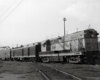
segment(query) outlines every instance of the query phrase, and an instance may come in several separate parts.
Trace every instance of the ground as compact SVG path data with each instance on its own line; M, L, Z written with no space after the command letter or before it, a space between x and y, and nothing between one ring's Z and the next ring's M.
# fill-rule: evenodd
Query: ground
M100 80L100 65L96 65L84 64L68 64L64 63L66 64L58 63L40 63L38 64L43 65L54 68L54 69L58 69L73 75L78 77L82 79L83 80Z
M0 80L44 80L44 79L40 73L35 69L33 68L32 63L27 62L29 63L25 62L13 62L7 61L9 62L2 61L4 62L0 62Z
M9 61L0 61L0 80L45 80L43 76L38 72L40 71L38 71L33 67L37 65L41 66L42 65L58 69L71 74L80 78L83 80L100 80L100 65L94 65L78 64L70 64L54 63L39 63L25 62Z

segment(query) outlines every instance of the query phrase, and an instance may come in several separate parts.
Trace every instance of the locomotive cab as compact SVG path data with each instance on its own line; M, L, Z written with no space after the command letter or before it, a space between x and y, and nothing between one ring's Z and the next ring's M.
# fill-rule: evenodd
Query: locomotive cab
M80 31L70 34L66 36L66 45L69 41L70 43L70 49L71 47L70 52L72 53L67 53L66 51L66 54L69 54L66 56L65 54L64 57L65 55L67 59L68 57L68 61L71 63L95 63L95 58L97 57L98 51L98 35L97 31L96 31L93 29L88 29L86 30ZM80 54L75 54L75 53L79 53ZM70 39L69 37L70 35Z

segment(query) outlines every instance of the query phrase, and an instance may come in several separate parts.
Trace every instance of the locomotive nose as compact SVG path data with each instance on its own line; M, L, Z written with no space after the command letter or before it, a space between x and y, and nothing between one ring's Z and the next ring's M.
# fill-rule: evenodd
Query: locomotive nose
M98 32L93 29L90 29L90 34L91 38L97 37L99 34L100 33L96 33Z

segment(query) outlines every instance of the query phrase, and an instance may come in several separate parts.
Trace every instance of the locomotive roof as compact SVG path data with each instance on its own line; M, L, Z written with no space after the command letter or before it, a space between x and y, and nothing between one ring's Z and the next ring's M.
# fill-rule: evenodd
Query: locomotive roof
M84 38L84 34L86 34L86 31L92 31L97 33L97 31L93 29L87 29L85 30L77 31L70 34L66 34L65 37L67 41L71 40ZM62 41L64 36L60 36L56 37L48 40L54 41L52 40L62 39ZM47 40L45 40L40 43L44 44Z
M24 45L22 45L18 47L13 48L14 50L19 49L21 49L31 47L36 45L40 42L35 42L37 43L32 43Z
M70 34L66 34L65 37L67 37L67 41L72 39L73 40L73 39L76 39L74 37L77 37L74 34L79 34L77 35L78 36L80 35L81 37L80 38L82 38L82 35L84 35L85 34L85 31L93 31L93 32L97 32L96 30L93 29L86 29L86 30L77 31ZM39 42L31 43L31 44L23 45L19 47L17 47L13 49L22 49L22 48L27 48L27 47L35 46L36 44L38 44ZM51 39L44 40L40 42L41 44L45 44L48 40L52 41L57 39L62 39L62 41L64 36L59 36ZM6 47L5 45L4 47ZM73 38L72 38L73 37Z

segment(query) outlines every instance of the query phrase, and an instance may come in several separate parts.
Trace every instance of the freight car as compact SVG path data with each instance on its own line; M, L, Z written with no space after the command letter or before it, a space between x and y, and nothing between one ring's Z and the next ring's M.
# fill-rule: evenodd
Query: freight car
M95 63L97 55L98 55L98 34L96 30L92 29L86 29L88 30L78 31L76 32L71 34L67 34L66 33L65 38L64 40L64 36L59 37L57 38L45 40L37 43L32 43L34 44L18 47L16 48L11 50L12 55L11 57L16 60L16 59L19 60L25 60L34 61L51 62L60 62L77 63Z
M10 60L11 56L10 57L11 53L10 51L11 51L9 46L2 46L4 47L0 47L0 58L3 60Z

